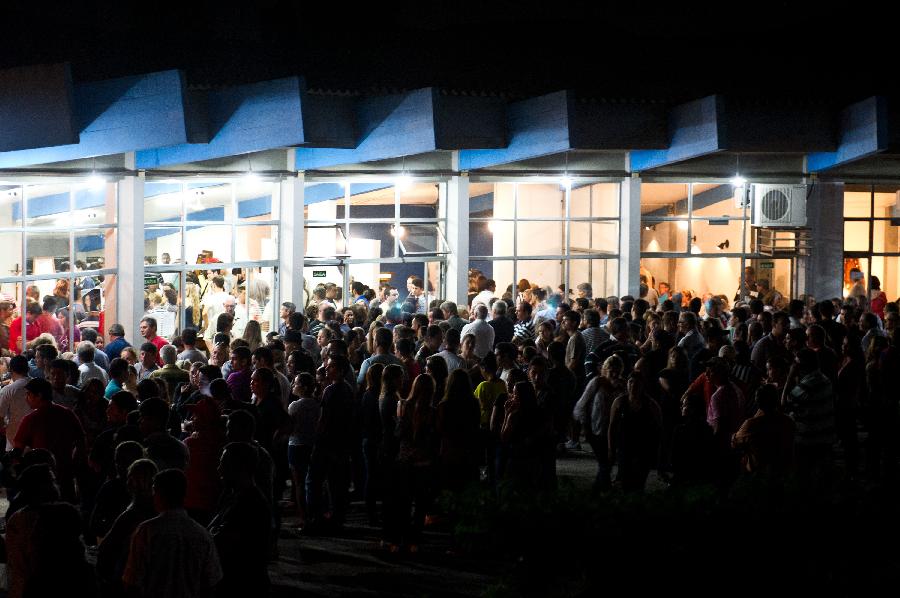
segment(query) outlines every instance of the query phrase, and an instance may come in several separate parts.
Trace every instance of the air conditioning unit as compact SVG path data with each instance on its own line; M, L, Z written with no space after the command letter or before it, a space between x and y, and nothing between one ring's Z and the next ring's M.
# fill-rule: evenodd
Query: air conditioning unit
M757 227L784 228L805 227L807 223L806 208L808 187L804 185L786 185L754 184L751 188L752 219L751 224Z

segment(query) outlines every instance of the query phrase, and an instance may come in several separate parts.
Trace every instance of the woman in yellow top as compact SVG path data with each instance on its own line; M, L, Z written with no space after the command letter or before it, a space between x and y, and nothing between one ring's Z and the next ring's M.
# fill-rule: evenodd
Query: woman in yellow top
M481 360L479 367L484 380L476 387L474 394L479 404L480 410L480 435L483 455L487 468L487 477L490 484L494 485L496 476L496 435L490 431L490 422L494 407L497 402L502 396L507 394L507 386L497 375L498 364L495 354L491 351Z

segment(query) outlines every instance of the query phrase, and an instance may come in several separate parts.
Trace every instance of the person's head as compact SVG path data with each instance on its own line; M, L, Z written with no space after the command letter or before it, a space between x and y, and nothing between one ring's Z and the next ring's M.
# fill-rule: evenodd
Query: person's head
M446 347L449 352L454 353L458 352L461 340L460 331L456 329L452 328L447 331L446 335L445 340Z
M701 393L689 393L683 398L681 406L681 413L683 418L689 421L705 421L706 417L706 403Z
M790 329L790 320L788 314L784 312L778 312L774 314L772 324L772 335L779 338L783 338Z
M424 345L431 351L437 351L439 348L443 340L443 332L439 325L430 325L426 330L425 336L423 340Z
M516 309L516 316L519 321L526 321L531 319L532 309L531 304L524 301L520 301Z
M574 310L568 310L563 317L563 328L567 333L572 334L577 332L581 322L581 313Z
M498 300L493 303L492 308L493 318L503 318L507 316L508 307L505 301L502 300Z
M226 486L235 487L251 486L254 482L254 477L259 457L258 449L248 442L231 442L224 447L221 454L218 469L219 476Z
M35 378L28 381L25 387L27 405L33 409L37 409L51 403L53 399L53 388L47 380Z
M486 320L488 315L488 308L483 304L478 304L474 311L476 319Z
M42 302L42 312L50 314L55 314L58 306L57 300L52 296L45 296Z
M26 307L26 312L25 316L26 322L30 324L34 322L37 318L41 316L42 312L42 308L40 304L36 303L29 303Z
M138 423L142 436L145 438L150 435L159 432L164 432L169 414L169 407L165 400L155 397L151 397L141 402L139 406L139 419Z
M473 398L471 379L467 371L463 368L459 368L450 373L447 382L444 398L445 401L459 401Z
M116 474L120 479L125 479L130 466L136 461L144 457L144 450L141 444L132 440L120 443L115 449L114 454L114 461Z
M53 388L61 392L65 388L69 381L69 366L67 360L57 358L50 363L50 367L48 379Z
M35 350L35 366L39 369L43 370L49 367L50 363L57 358L59 354L57 348L51 344L41 344Z
M618 355L612 355L604 361L600 367L600 375L607 379L607 380L614 381L621 379L624 369L624 363Z
M629 338L629 326L628 321L621 317L616 317L609 324L609 331L611 336L620 342L627 342Z
M154 504L156 511L161 512L169 510L179 509L183 507L187 491L187 480L185 474L181 470L172 468L164 470L156 474L153 480L152 488Z
M157 319L148 316L141 319L139 329L142 337L149 340L156 336L157 326Z
M679 315L678 324L678 331L682 334L686 334L691 331L696 329L697 325L697 315L692 311L686 311L688 312L683 312Z
M439 355L431 355L426 361L426 372L434 377L437 383L440 384L447 380L449 373L446 360Z
M417 297L424 293L424 282L422 278L416 277L412 277L408 279L408 291L413 295Z
M766 378L769 383L780 384L785 381L788 373L788 363L782 356L774 355L766 361Z
M160 355L162 362L166 365L175 365L177 359L178 351L174 345L168 344L163 346L160 350Z
M383 368L381 376L380 387L380 396L384 397L399 392L403 382L404 370L401 366L394 364L389 364Z
M440 308L443 314L444 319L448 320L454 316L458 316L458 308L456 303L450 301L446 301L441 304Z
M114 340L118 338L123 338L125 335L124 327L120 324L116 323L110 326L107 332L108 337L109 336L110 340Z
M329 359L328 368L326 369L328 382L335 383L343 380L350 366L349 361L344 355L337 355Z
M250 366L252 355L252 353L248 347L240 346L232 350L230 359L231 361L232 371L237 372L241 371Z
M801 375L806 375L818 370L818 359L816 353L809 349L804 348L797 352L795 360L798 370Z
M28 376L29 370L29 366L28 359L21 355L16 355L11 358L8 366L11 373L15 378L23 378Z
M536 388L541 388L545 386L549 375L550 364L548 362L543 356L537 356L532 358L528 367L528 379L534 384Z
M553 341L548 345L547 350L551 363L557 366L564 365L566 354L566 345L557 341Z
M140 347L140 361L144 366L149 367L156 363L157 351L158 351L157 346L150 342L145 342Z
M112 424L123 424L127 421L128 414L137 409L137 402L133 394L127 391L120 391L115 393L110 397L106 411L107 421Z
M276 379L273 371L268 368L261 367L252 372L250 385L251 391L257 398L257 400L261 401L269 396L272 391L275 387Z

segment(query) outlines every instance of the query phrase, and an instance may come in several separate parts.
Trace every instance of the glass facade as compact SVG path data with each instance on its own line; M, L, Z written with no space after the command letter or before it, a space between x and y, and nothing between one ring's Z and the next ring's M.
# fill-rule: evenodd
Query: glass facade
M201 328L210 325L202 320L203 300L212 294L210 283L215 276L222 275L226 292L235 298L233 337L241 337L249 320L257 320L264 334L275 325L277 294L279 211L279 182L256 180L222 180L192 181L148 181L144 186L144 213L145 313L157 318L159 335L171 339L185 327Z
M497 294L509 293L521 281L555 290L563 285L570 290L582 283L590 283L595 296L608 296L617 292L619 240L620 187L618 183L579 181L570 186L552 182L542 183L473 181L470 185L469 198L470 219L469 234L470 269L475 276L482 274L496 283Z
M842 285L845 297L849 295L853 283L850 278L850 270L858 268L865 274L866 289L870 290L870 276L878 277L882 289L891 301L896 300L900 294L900 199L900 185L846 185L844 195L844 264Z
M49 305L45 298L54 298L55 308L41 317L40 328L45 331L54 328L47 318L57 318L64 332L55 336L61 351L71 351L80 336L79 330L86 327L101 328L103 323L116 322L117 184L103 181L69 181L0 185L0 275L0 310L6 317L5 324L22 328L10 333L20 341L15 349L21 352L25 341L33 338L33 332L26 333L26 318L15 320L25 311L23 307L32 302Z
M339 306L351 304L352 298L348 297L352 283L357 281L377 290L383 283L399 289L401 299L407 295L407 280L411 277L421 278L425 284L426 302L444 295L444 273L446 257L449 251L446 236L446 183L439 181L418 181L400 184L394 181L356 179L351 182L310 182L306 184L304 216L305 230L304 303L309 304L317 287L328 286L330 296Z

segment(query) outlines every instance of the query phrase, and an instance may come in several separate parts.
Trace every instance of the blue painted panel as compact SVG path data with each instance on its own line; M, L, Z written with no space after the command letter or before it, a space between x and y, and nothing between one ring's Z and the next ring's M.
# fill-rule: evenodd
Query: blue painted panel
M361 137L355 149L317 148L297 148L296 153L297 169L313 169L378 160L430 152L436 149L433 101L433 88L426 88L402 94L361 99L357 107L357 117Z
M321 202L334 200L344 197L344 189L342 184L334 183L321 183L307 186L304 191L304 205L310 205ZM373 183L363 184L355 183L351 185L351 195L357 195L391 187L392 185L385 183Z
M182 93L182 73L173 70L134 77L77 85L74 93L80 136L77 144L0 153L0 167L8 168L56 162L124 152L184 142L187 138Z
M238 202L238 217L244 219L270 214L272 211L272 200L271 196L261 196L261 197L244 200Z
M95 235L83 236L75 236L75 248L76 252L84 252L99 251L105 247L105 240L103 235L93 234Z
M78 143L78 134L75 119L73 88L69 66L65 64L55 64L24 67L0 71L0 152L12 151Z
M723 150L721 121L723 117L720 96L709 96L676 107L671 111L669 119L669 148L664 150L651 150L631 151L630 156L631 163L630 168L633 173L672 164Z
M224 207L213 207L186 214L184 219L187 221L205 221L224 222Z
M839 132L839 143L837 151L809 153L807 160L807 168L809 172L818 172L884 151L888 146L888 132L887 101L884 97L874 96L849 106L842 111Z
M506 148L489 150L464 150L460 152L460 170L470 170L489 167L560 152L570 149L568 107L568 97L567 92L562 91L513 103L507 107L507 127L509 144Z
M302 82L298 77L262 82L209 92L207 102L209 142L201 144L182 143L178 145L159 144L153 149L138 152L136 158L137 168L147 169L212 159L270 149L297 145L304 142L303 122L301 108Z

